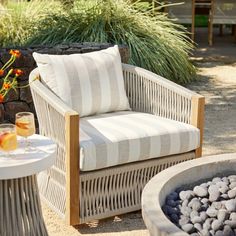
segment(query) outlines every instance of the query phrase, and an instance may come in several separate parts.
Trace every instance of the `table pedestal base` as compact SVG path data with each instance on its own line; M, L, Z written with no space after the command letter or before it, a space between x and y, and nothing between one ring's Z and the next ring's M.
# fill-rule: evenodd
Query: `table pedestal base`
M41 210L41 206L39 197L37 181L35 175L16 179L4 180L0 180L0 236L47 236L48 234L44 222Z

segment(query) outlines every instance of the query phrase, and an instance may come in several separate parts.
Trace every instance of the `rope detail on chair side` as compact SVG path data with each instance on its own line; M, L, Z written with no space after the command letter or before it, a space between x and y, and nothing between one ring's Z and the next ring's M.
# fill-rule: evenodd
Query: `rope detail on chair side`
M37 93L32 90L32 94L34 101L40 128L40 133L55 140L57 144L57 157L55 162L53 166L48 170L46 170L38 174L38 178L39 190L41 195L49 204L53 206L54 210L56 209L57 213L62 216L65 214L65 200L66 196L65 191L66 182L65 147L65 132L64 117L51 106Z
M131 66L126 65L123 68L125 86L127 94L132 110L141 112L145 112L149 113L166 118L190 124L191 110L191 100L193 93L177 85L173 86L173 83L169 81L167 82L165 79L150 72L148 72L140 68L136 69Z
M80 182L81 186L80 197L80 222L83 223L91 221L95 219L100 219L125 213L141 209L141 194L144 187L149 180L155 175L166 168L184 161L195 158L194 152L190 152L184 154L176 155L133 163L101 170L81 173Z

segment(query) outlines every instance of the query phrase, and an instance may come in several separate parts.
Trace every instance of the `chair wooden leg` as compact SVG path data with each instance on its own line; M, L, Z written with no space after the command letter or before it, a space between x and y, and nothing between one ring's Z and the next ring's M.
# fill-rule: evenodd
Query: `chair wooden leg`
M213 44L213 19L214 3L212 0L211 5L211 7L209 11L208 24L208 43L211 47Z
M223 25L219 25L219 35L222 36L223 36Z
M66 117L66 141L67 139L66 148L67 152L66 157L66 167L67 171L66 180L66 190L67 194L66 199L66 220L69 225L76 225L80 223L79 220L79 169L80 171L79 162L79 150L78 146L79 140L79 116L75 113L76 114L71 113L67 113L65 119Z
M192 17L191 32L191 38L193 42L195 39L195 0L192 0Z
M211 23L209 23L208 28L208 43L211 47L213 44L213 24Z
M204 114L205 102L205 98L199 95L192 97L192 109L191 120L191 124L196 127L200 130L200 146L195 151L196 157L201 157L202 155L202 145L203 141L204 123Z
M232 33L234 37L235 43L236 41L236 25L233 25L232 28Z

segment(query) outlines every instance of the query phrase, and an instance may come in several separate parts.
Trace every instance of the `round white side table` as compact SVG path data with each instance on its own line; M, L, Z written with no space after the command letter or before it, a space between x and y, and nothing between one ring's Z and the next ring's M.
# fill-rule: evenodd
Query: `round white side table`
M38 189L36 175L37 173L46 169L53 165L56 158L56 144L50 139L40 135L34 135L29 138L32 145L31 149L25 151L22 143L24 139L19 138L19 148L13 152L11 158L3 158L4 153L0 151L0 236L46 236L48 235L42 215Z

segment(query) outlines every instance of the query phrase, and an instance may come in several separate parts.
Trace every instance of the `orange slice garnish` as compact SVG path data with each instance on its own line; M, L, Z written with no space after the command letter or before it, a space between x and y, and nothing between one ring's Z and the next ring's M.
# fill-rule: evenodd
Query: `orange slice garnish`
M0 135L0 148L4 139L9 133L10 132L5 132L1 134Z
M28 129L29 123L29 121L25 120L21 119L23 120L20 119L16 121L16 126L21 129Z
M15 133L6 133L8 134L4 134L0 136L1 138L0 137L1 143L0 141L0 146L4 151L8 151L15 150L17 147L17 138Z

